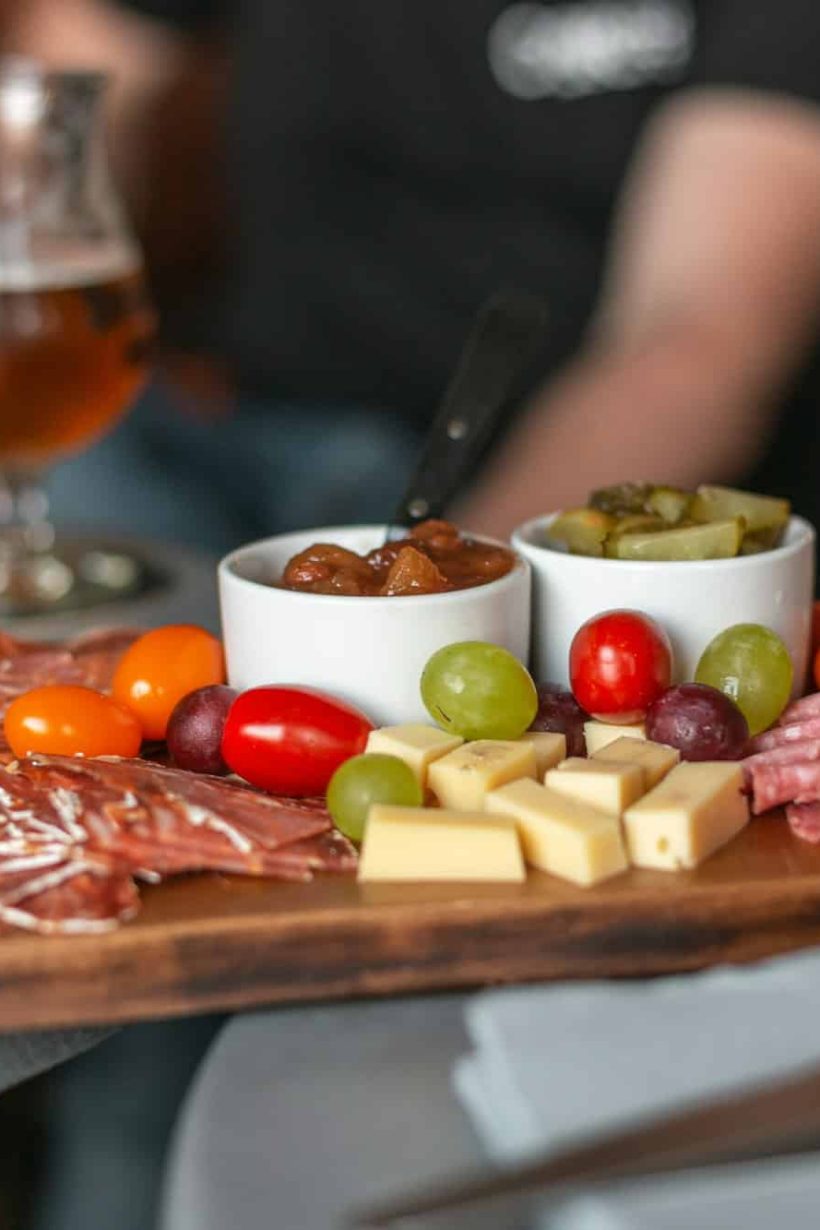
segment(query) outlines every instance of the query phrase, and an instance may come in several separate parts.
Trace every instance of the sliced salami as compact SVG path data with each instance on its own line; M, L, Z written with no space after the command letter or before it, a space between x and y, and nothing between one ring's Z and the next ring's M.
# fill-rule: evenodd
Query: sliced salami
M75 822L83 827L85 847L126 861L133 869L166 875L187 871L206 870L309 879L311 863L304 858L284 854L283 848L329 830L331 820L323 806L275 799L227 782L136 760L97 759L33 756L20 763L16 772L45 791L53 804L56 797L76 802Z
M97 933L114 928L122 921L134 916L139 908L139 897L132 878L126 874L114 873L106 863L87 858L72 857L64 851L60 854L40 853L17 859L5 859L0 867L0 920L7 925L48 934L70 934Z
M123 654L137 638L141 634L132 628L101 630L88 633L72 641L66 646L83 672L85 686L105 691L110 689L116 669Z
M799 699L791 704L785 709L778 722L778 726L785 726L815 718L820 718L820 691Z
M805 740L820 740L820 717L816 717L794 722L783 726L777 726L754 737L751 743L752 753L764 751Z
M756 815L780 805L793 802L803 803L820 802L820 762L816 761L791 763L757 763L750 766L752 793L752 810Z
M813 844L820 843L820 803L807 803L799 804L793 803L786 806L786 816L792 832L798 837Z

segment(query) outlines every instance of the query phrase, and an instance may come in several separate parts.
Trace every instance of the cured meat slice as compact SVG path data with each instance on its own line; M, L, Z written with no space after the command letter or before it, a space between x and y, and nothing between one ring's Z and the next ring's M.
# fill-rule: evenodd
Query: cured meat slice
M358 862L358 854L351 842L337 829L290 844L277 853L284 864L292 863L294 867L303 866L312 871L339 872L348 872L356 869Z
M310 862L295 856L282 857L282 847L329 830L329 814L319 801L279 800L227 782L141 761L109 758L83 759L34 755L21 762L16 772L48 792L53 802L58 791L67 811L73 800L76 811L74 819L84 830L87 849L102 850L127 861L132 868L163 874L197 870L218 870L243 874L265 874L295 878L309 878Z
M758 763L750 766L752 793L752 810L756 814L767 811L776 806L792 802L804 803L820 801L820 761L791 763Z
M787 725L774 727L754 737L750 744L754 753L768 750L804 740L820 740L820 717L816 717L794 722Z
M799 740L793 743L786 743L768 750L755 753L741 762L745 773L756 764L787 764L820 760L820 739L815 740Z
M820 843L820 802L799 804L793 803L786 806L786 814L788 822L793 833L798 837L813 844Z
M85 686L107 691L111 688L115 671L124 652L137 638L140 634L137 630L127 628L93 631L75 639L66 646L83 673Z
M788 725L814 718L820 718L820 692L808 695L793 702L785 709L778 722L778 726Z
M40 853L17 859L4 859L0 867L0 921L7 925L48 934L70 934L97 933L111 929L138 912L139 898L133 881L128 874L113 873L107 864L90 859L72 857L64 853Z

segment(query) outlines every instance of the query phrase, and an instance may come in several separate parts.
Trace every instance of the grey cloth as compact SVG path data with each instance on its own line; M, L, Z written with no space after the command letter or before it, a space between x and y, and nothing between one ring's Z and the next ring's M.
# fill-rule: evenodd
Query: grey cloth
M215 1042L190 1092L178 1126L168 1169L161 1230L326 1230L342 1224L343 1213L353 1205L482 1162L479 1145L449 1086L452 1063L468 1042L462 1025L464 996L449 996L339 1004L277 1010L233 1019Z
M811 951L741 969L718 969L703 974L631 983L593 983L489 992L472 1000L465 1015L473 1050L455 1066L454 1084L490 1156L503 1164L562 1147L576 1140L764 1082L788 1079L820 1065L820 953ZM750 1166L728 1167L706 1174L626 1184L547 1211L543 1225L551 1230L681 1230L694 1226L709 1230L765 1230L779 1224L794 1230L814 1230L820 1198L820 1155Z
M105 1039L113 1031L101 1029L75 1029L74 1030L46 1031L0 1035L0 1092L5 1090L82 1053Z

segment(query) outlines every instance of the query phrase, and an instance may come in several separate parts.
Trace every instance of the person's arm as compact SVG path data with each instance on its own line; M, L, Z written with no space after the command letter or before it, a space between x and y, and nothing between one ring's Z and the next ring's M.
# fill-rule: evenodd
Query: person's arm
M536 396L458 516L471 529L505 536L518 523L540 512L584 502L590 489L612 482L642 478L690 486L706 480L731 482L747 472L766 445L776 404L814 335L820 302L820 110L812 104L761 93L706 89L676 96L651 122L628 178L611 247L610 271L590 335L574 361Z

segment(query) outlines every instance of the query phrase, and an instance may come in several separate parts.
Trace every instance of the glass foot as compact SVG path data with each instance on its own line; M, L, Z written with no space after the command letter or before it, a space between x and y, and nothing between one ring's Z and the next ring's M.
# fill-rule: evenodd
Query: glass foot
M13 617L87 609L109 602L131 598L152 588L157 582L155 570L137 555L125 550L91 546L86 542L58 539L54 547L27 555L11 554L4 558L0 552L0 616Z

